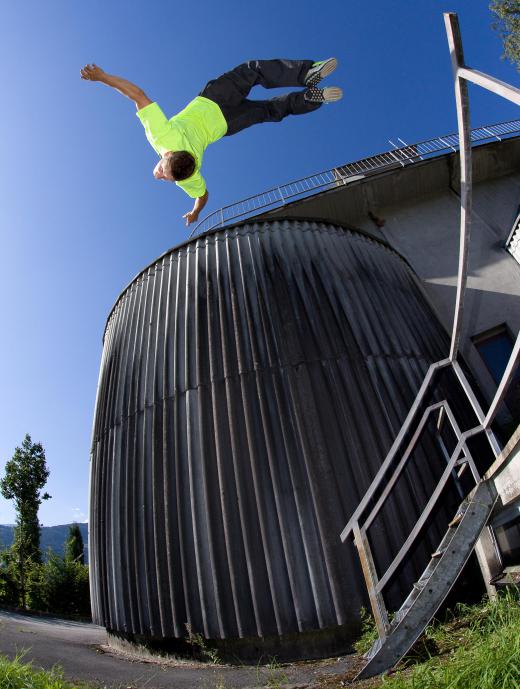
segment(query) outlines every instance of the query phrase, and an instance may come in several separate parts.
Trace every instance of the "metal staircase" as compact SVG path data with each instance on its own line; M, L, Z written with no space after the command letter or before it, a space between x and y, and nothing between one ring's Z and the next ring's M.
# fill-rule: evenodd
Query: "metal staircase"
M355 679L367 678L386 671L399 661L413 645L437 611L452 587L473 549L489 517L497 499L497 494L493 482L488 480L480 483L468 498L463 501L455 517L450 524L436 552L432 554L430 561L409 595L395 615L388 627L387 635L377 640L365 657L368 662Z
M461 337L472 211L472 167L467 80L520 105L520 90L465 65L457 16L451 12L444 15L454 77L460 149L460 197L461 201L459 266L450 352L446 359L431 364L414 402L397 436L373 481L340 535L342 542L352 537L357 548L379 637L366 657L367 662L357 678L369 677L387 671L408 651L421 634L451 589L471 553L475 550L488 589L492 571L500 561L491 528L486 526L497 500L497 473L507 460L491 429L491 425L507 392L520 360L520 332L517 338L501 381L486 414L481 408L472 389L457 360ZM378 573L371 547L370 529L405 469L433 414L436 419L436 432L439 443L443 444L443 424L449 424L457 442L450 454L445 447L446 466L434 490L412 530L384 572ZM428 564L401 607L390 622L383 594L385 588L406 561L411 548L431 519L433 510L449 480L458 478L469 468L476 485L463 502ZM447 398L429 405L418 418L436 377L451 367L477 418L477 425L464 431L460 430ZM467 442L477 434L486 439L496 459L483 481L480 477ZM517 454L514 467L517 483L520 460Z

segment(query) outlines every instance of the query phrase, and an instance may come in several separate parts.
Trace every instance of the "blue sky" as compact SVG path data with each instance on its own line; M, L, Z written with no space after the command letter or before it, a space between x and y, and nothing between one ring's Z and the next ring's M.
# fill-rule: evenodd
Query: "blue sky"
M89 61L136 83L171 116L194 98L208 80L247 59L281 57L321 59L335 54L341 63L329 82L344 87L344 99L307 116L290 118L279 124L265 124L217 142L207 150L203 169L210 195L207 212L277 184L389 149L388 139L401 138L411 143L457 130L451 69L442 13L449 10L459 13L467 64L518 86L518 71L501 59L502 43L491 27L493 17L485 0L436 0L292 2L282 0L173 2L92 1L87 4L65 0L0 4L0 56L3 67L2 84L0 179L0 231L1 235L0 310L3 325L0 345L0 471L26 433L44 445L51 474L47 487L53 498L41 506L40 521L47 525L86 520L88 505L89 448L104 322L118 294L142 267L188 236L181 215L191 208L192 201L173 185L154 180L151 173L157 158L145 138L132 103L105 86L79 80L79 68ZM473 127L519 117L518 108L495 96L470 87ZM13 505L0 498L0 523L14 522ZM260 88L255 97L267 97Z

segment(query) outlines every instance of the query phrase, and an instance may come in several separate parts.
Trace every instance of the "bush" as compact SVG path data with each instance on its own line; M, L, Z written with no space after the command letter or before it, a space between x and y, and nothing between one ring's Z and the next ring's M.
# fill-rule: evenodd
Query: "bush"
M76 561L66 560L49 551L47 562L43 563L27 561L25 571L26 604L29 610L90 618L90 610L89 573L88 566ZM1 553L0 564L0 603L16 607L21 606L21 595L19 578L15 560L12 553L8 550Z
M13 548L9 548L0 553L0 602L6 605L17 607L22 606L20 579L20 573L17 556Z
M38 602L41 610L48 611L54 613L86 617L90 617L89 577L88 566L72 561L68 561L52 553L45 564L41 566L41 572L38 579L40 590Z

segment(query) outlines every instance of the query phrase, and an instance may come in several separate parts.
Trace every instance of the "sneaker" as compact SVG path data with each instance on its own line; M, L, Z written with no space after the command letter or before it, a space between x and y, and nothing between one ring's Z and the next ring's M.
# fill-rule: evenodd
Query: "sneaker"
M327 87L323 89L312 87L306 90L304 94L304 99L309 102L318 103L331 103L340 100L343 96L343 92L341 88L337 87Z
M313 63L312 67L308 71L304 81L305 85L310 87L315 86L325 77L332 73L337 67L337 58L330 58L326 60Z

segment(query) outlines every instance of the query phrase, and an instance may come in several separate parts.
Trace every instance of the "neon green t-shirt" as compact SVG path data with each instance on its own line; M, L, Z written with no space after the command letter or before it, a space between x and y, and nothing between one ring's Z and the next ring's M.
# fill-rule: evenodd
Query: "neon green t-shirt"
M205 181L200 172L204 152L207 146L225 135L227 128L227 123L218 105L213 101L199 95L193 100L180 112L168 120L159 106L156 102L152 103L137 111L137 115L144 127L147 139L160 157L167 151L187 151L193 155L196 162L195 173L188 179L175 183L180 187L191 197L195 198L203 196L206 191Z

